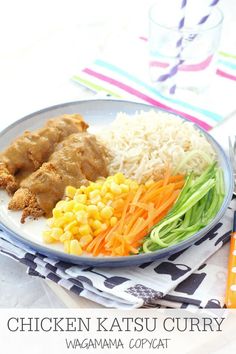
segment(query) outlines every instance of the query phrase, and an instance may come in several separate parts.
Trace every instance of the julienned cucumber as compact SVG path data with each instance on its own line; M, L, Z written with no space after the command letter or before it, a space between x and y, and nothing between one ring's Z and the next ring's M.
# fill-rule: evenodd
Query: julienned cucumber
M224 182L223 173L216 163L213 163L207 168L201 176L194 179L193 174L188 175L184 186L175 204L166 217L153 227L147 236L140 251L145 253L150 252L176 244L189 237L204 227L212 220L219 210L222 204L224 197Z

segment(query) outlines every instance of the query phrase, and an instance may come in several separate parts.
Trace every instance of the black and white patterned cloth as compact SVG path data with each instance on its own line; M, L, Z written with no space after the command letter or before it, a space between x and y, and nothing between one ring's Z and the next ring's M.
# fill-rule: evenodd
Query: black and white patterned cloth
M1 231L0 236L0 252L26 265L30 275L39 276L49 279L78 295L101 304L107 307L122 308L153 307L189 308L215 308L224 306L224 297L227 271L228 245L232 224L233 212L236 208L236 199L233 199L222 220L206 235L190 247L169 257L156 262L146 263L139 266L113 269L109 268L102 268L84 267L50 259L43 255L11 242L8 236Z

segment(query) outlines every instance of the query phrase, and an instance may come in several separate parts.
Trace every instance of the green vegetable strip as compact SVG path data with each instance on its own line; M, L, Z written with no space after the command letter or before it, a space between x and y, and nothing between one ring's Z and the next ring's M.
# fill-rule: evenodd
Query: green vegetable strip
M194 180L193 174L188 175L184 186L175 204L167 216L151 229L149 234L143 244L140 252L152 252L158 249L170 246L182 241L198 231L209 223L214 217L220 208L224 198L224 184L223 171L216 166L215 162L206 169L202 175Z
M182 227L187 228L190 224L192 215L193 208L191 209L189 209L186 213L183 220L182 225Z
M161 247L169 246L163 242L159 237L159 233L163 226L168 224L174 221L183 215L191 208L215 185L215 180L211 179L204 184L193 194L190 197L179 209L176 215L172 216L171 218L166 220L160 225L151 231L150 237L152 241L158 243Z

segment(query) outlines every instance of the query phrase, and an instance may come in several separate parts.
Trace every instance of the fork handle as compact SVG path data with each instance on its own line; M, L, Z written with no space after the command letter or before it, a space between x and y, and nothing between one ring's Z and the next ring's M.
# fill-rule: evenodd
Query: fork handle
M228 275L226 289L226 294L225 303L228 309L229 308L236 308L236 232L233 232L231 235L230 245L230 249L228 265Z

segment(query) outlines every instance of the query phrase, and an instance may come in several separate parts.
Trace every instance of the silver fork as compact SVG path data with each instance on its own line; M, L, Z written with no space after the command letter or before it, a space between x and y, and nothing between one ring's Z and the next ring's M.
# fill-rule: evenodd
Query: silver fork
M229 147L229 155L231 163L233 169L234 181L234 193L236 196L236 136L232 137L228 137Z

